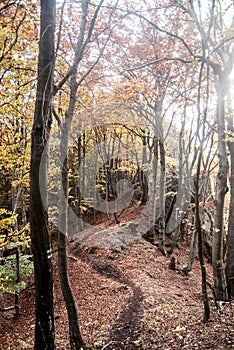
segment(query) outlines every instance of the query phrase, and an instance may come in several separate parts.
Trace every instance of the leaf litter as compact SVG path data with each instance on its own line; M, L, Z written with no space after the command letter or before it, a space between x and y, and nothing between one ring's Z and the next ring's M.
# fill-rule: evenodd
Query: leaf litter
M234 349L234 307L232 302L220 304L218 310L215 305L211 289L209 291L211 314L210 320L207 324L202 323L203 311L201 292L201 278L199 264L197 260L188 276L183 275L183 269L186 265L188 253L187 247L181 243L174 253L177 269L173 271L169 269L170 258L162 255L156 247L143 239L138 239L131 243L114 249L97 248L91 249L74 241L69 243L68 265L71 284L78 306L80 326L83 337L90 349L132 350L137 349L147 350L158 349L162 350L223 349ZM18 319L8 313L1 313L0 328L2 338L0 346L0 350L13 350L26 348L33 349L34 327L34 284L29 280L29 286L20 295L21 314ZM55 301L55 321L57 350L69 349L68 324L66 310L60 288L56 263L56 253L54 253ZM1 298L1 307L13 303L13 297L8 295ZM208 282L212 283L212 267L207 263Z

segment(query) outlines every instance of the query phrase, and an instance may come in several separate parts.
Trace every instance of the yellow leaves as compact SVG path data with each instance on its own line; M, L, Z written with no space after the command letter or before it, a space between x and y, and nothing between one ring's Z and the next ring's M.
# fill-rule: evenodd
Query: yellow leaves
M9 229L10 226L15 224L16 222L16 217L12 216L4 219L1 219L0 224L0 233L3 230Z
M19 343L20 349L30 349L33 347L31 345L22 340L19 340Z
M12 181L11 186L12 184L12 188L16 188L21 185L27 185L27 181L23 181L25 180L23 178L19 178L19 179Z
M7 27L4 27L0 28L0 44L2 44L5 40L8 34L8 30Z
M227 142L230 143L234 143L234 131L229 131L227 135Z
M178 325L175 330L177 332L181 332L185 330L185 327L180 327L182 326Z
M176 166L176 160L174 158L167 156L166 155L165 160L167 165L170 165L174 167Z
M4 208L0 208L0 216L5 215L9 215L12 213L10 211Z
M29 233L30 231L30 224L28 223L22 228L19 230L15 230L15 227L17 223L18 216L17 214L13 215L11 211L9 211L4 208L0 208L0 249L4 247L11 248L12 248L20 246L29 247L30 237Z
M151 295L145 299L145 302L150 305L153 306L155 303L155 297L152 295Z
M137 347L142 345L142 339L140 338L138 339L133 341L133 342Z
M183 338L183 332L187 329L185 327L178 325L175 330L176 334L178 337L178 338L182 340Z
M12 231L11 226L14 226L16 224L17 220L17 215L12 215L10 211L9 211L4 208L0 208L0 234L9 230Z

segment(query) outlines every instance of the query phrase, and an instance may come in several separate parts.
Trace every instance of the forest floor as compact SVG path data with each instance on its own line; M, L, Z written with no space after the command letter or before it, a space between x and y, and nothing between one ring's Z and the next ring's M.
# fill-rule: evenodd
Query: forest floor
M180 243L173 253L176 264L176 270L169 269L170 257L163 256L156 247L143 239L135 237L131 242L110 248L82 245L74 240L69 243L69 249L68 260L71 285L78 305L80 326L83 337L90 349L120 349L131 350L138 349L147 350L158 349L162 350L183 349L234 349L234 303L226 303L215 305L211 289L208 290L211 310L211 316L209 322L203 324L203 309L201 293L201 279L199 263L195 261L192 271L187 276L182 272L187 263L188 249L185 244ZM20 317L16 318L13 311L1 313L0 330L1 337L0 350L32 349L34 333L34 286L31 279L28 286L20 295L21 313ZM66 312L59 284L58 273L56 267L56 248L53 256L55 268L55 314L56 342L58 350L69 349L68 326ZM1 306L10 306L13 300L12 296L5 296L1 301ZM212 267L207 263L208 282L212 283Z

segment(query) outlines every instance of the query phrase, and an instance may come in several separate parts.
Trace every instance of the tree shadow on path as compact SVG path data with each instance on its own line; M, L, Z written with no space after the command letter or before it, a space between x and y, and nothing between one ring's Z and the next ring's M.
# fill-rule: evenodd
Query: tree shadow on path
M124 307L110 330L107 342L108 346L104 349L121 350L134 350L139 349L140 343L139 338L141 334L141 319L143 315L143 294L141 289L135 285L135 283L128 279L118 267L117 265L112 262L105 261L101 257L83 252L81 248L75 249L75 255L79 257L83 261L91 265L94 270L100 274L106 277L122 284L121 289L131 289L133 295L123 302Z

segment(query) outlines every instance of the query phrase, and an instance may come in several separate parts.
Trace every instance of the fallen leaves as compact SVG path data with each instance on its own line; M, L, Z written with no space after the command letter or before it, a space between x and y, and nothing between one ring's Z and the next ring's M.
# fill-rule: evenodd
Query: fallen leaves
M227 303L220 308L219 315L211 299L211 321L204 325L201 321L203 312L202 307L199 264L195 263L192 273L188 276L184 276L168 269L168 259L160 254L156 248L145 241L140 240L117 251L98 249L92 254L85 248L74 243L70 245L69 260L69 271L72 288L78 305L81 331L86 342L94 350L135 350L139 349L146 350L169 350L232 349L234 345L234 328L233 324L234 312L234 307L232 303ZM18 349L19 339L22 343L22 348L33 345L34 325L33 315L29 316L28 310L33 308L33 286L21 294L21 308L22 314L19 319L9 318L5 314L1 320L0 330L4 341L1 350L13 350ZM56 268L55 270L55 312L56 340L57 350L65 350L69 348L68 324L65 307L61 293ZM186 264L187 256L186 250L182 248L178 251L181 267ZM208 267L208 276L213 271Z

